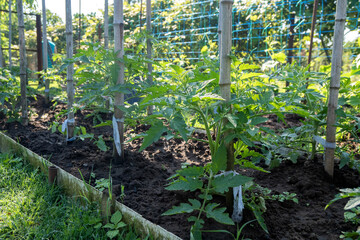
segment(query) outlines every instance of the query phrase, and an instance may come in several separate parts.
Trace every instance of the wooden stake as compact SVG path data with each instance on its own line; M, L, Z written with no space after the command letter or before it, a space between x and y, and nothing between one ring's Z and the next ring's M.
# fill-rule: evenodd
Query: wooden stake
M219 83L221 96L228 102L231 100L231 81L230 77L231 69L231 58L230 58L232 43L232 14L233 0L221 0L220 5L220 13L219 20L220 18L219 29L219 42L222 44L219 46L220 50L220 78ZM225 144L227 151L227 164L226 171L230 171L234 170L234 145L233 141L229 141L231 142ZM226 202L227 208L230 213L233 211L233 192L231 187L226 195ZM227 122L224 118L224 127ZM226 133L224 138L231 133Z
M140 3L140 11L139 18L140 18L139 22L140 28L140 33L142 30L142 14L143 0L141 0Z
M36 14L36 27L37 45L37 54L38 66L38 70L39 72L43 70L43 62L42 45L42 39L41 22L41 16L40 14ZM42 79L41 74L38 75L39 83L40 84L42 84Z
M104 46L106 50L108 50L109 40L109 24L108 7L108 0L105 0L104 21ZM110 108L110 99L106 99L108 100L105 100L105 107L108 111Z
M1 30L0 32L0 68L3 68L4 67L3 60L3 54L1 46L2 46L1 35ZM0 15L0 19L1 21L1 17Z
M71 0L66 0L66 40L67 46L66 44L67 54L67 59L71 59L73 56L73 32L72 21L71 4ZM74 101L74 84L73 82L74 68L73 64L69 64L67 68L67 85L68 107L68 120L73 120L74 118L74 113L72 109ZM75 122L69 122L68 125L68 139L73 138Z
M11 71L12 65L12 56L11 47L12 31L12 9L11 11L12 4L12 0L9 0L9 68Z
M289 32L288 49L288 56L287 60L288 64L292 64L293 57L294 39L294 33L295 19L295 15L294 13L290 13L289 16L290 20L289 18L290 25ZM290 86L289 85L289 81L286 81L286 87Z
M114 38L115 44L114 48L118 58L122 60L124 57L124 17L123 0L114 0ZM124 114L119 107L124 106L124 94L116 91L114 102L114 112L115 118L117 122L120 138L121 146L121 155L120 157L114 146L114 155L117 160L124 160L124 124L123 122L124 118ZM117 84L124 85L124 69L125 67L123 61L118 61L117 63L119 67L119 72L117 82Z
M105 0L105 4L104 17L104 45L105 49L108 49L109 33L109 25L108 8L108 0Z
M48 169L48 183L51 185L56 185L56 182L55 181L57 177L57 173L58 169L57 167L52 165L53 166L49 166Z
M108 190L108 189L104 191L102 195L100 208L102 217L103 219L103 224L106 224L110 222L110 220L111 216L115 213L116 205L116 196L112 191L111 194L112 195L111 198Z
M220 29L219 39L221 44L220 46L220 78L219 82L221 95L227 102L231 100L230 92L231 82L230 78L231 66L231 58L230 58L232 43L232 12L233 0L221 0L220 5L220 15L219 17L221 20L219 27Z
M79 0L79 29L78 36L79 40L78 49L80 49L81 43L81 0Z
M147 40L147 58L150 60L152 60L152 44L151 39L150 37L152 33L151 18L152 7L151 6L151 0L146 0L146 22ZM152 75L153 71L153 67L152 63L148 63L148 81L150 85L153 85L153 77ZM152 115L153 113L153 106L149 106L148 109L148 115Z
M47 30L47 24L46 9L45 0L42 0L42 6L43 24L43 42L42 46L43 56L43 68L45 72L47 71L48 67L48 49ZM47 104L50 102L49 85L50 83L48 78L45 78L45 104Z
M19 32L20 64L20 79L21 91L22 121L22 125L28 125L28 114L27 105L26 76L26 64L27 66L26 59L25 38L25 34L24 30L25 28L24 23L23 4L22 0L17 0L17 6L18 24Z
M327 119L326 140L327 145L331 146L325 146L325 170L329 176L333 177L334 171L334 154L335 150L334 146L336 142L336 112L335 112L338 106L338 95L340 87L340 78L342 63L344 32L346 18L346 14L347 0L338 0L337 2L333 44L332 63L331 74L330 91L328 105Z

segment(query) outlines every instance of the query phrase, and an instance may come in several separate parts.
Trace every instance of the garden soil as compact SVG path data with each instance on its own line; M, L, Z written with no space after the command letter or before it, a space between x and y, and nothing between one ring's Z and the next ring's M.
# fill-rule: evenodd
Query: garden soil
M159 225L184 239L189 239L190 225L187 220L188 215L161 216L161 214L172 207L195 197L190 193L168 191L164 189L170 177L184 164L203 165L211 160L209 148L201 142L190 141L186 143L180 140L160 140L141 152L138 151L141 145L141 138L125 144L125 162L115 162L112 156L112 145L111 141L112 129L108 127L92 128L94 121L90 111L84 110L76 114L76 125L86 127L87 131L98 135L102 134L109 149L106 153L99 150L90 139L80 140L65 144L64 136L58 132L52 134L49 130L50 124L55 121L63 122L64 118L55 120L55 116L65 109L65 105L61 104L45 106L43 97L38 96L36 101L32 100L30 109L32 113L29 126L25 127L16 122L6 123L4 116L0 116L0 129L21 144L66 170L80 179L80 171L86 180L94 184L96 179L109 178L110 173L113 180L113 190L120 201L121 185L125 187L125 196L122 200L124 204L133 209L149 220ZM325 174L321 160L310 161L303 157L295 164L284 160L279 167L272 169L270 174L252 170L238 169L238 173L253 177L255 182L261 186L272 190L272 194L279 194L283 192L297 193L299 204L289 201L280 202L275 200L266 200L267 212L263 215L270 234L265 233L255 221L248 225L242 232L246 238L255 239L307 239L321 240L338 239L342 231L353 231L356 227L344 221L343 210L346 200L342 200L334 203L325 211L324 207L338 193L340 188L354 188L360 186L360 178L358 173L346 167L340 170L336 168L334 181L330 181ZM231 227L218 224L211 220L206 223L206 229L224 229L232 232L236 232L236 227ZM232 239L231 235L224 233L208 233L203 235L205 239ZM127 130L126 135L127 139L150 128L143 125ZM283 123L278 123L274 117L270 117L266 124L276 130L285 126ZM289 116L286 120L288 125L294 125L299 124L299 119L295 116ZM250 211L245 210L244 222L255 219ZM217 202L226 202L222 197L216 197ZM111 117L103 114L102 119ZM91 173L95 173L95 178L91 178Z

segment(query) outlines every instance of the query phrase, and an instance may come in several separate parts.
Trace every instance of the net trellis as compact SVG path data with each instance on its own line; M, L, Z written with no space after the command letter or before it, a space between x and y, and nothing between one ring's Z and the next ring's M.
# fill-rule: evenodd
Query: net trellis
M309 46L313 6L314 1L302 0L235 0L233 7L233 44L236 54L242 57L250 57L259 61L270 59L271 53L283 52L287 55L288 61L296 61L300 64L306 64ZM218 31L219 0L174 0L170 1L158 0L153 11L153 33L155 38L169 42L175 48L165 57L172 58L184 56L191 60L197 60L201 53L201 48L210 41L217 41ZM331 58L333 30L335 20L336 2L328 0L318 0L317 22L315 30L313 53L313 58L320 62L328 64ZM346 32L354 39L359 36L360 0L348 0ZM345 55L350 59L360 53L360 41L351 41L350 37L346 36L344 41L348 40L343 50L349 54Z

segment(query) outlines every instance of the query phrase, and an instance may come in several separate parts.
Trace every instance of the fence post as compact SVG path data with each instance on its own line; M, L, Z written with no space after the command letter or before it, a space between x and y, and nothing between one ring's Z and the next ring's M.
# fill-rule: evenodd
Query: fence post
M42 39L41 22L41 16L42 15L38 14L36 16L36 24L37 42L37 52L38 70L39 72L43 70L43 66L42 49ZM38 77L39 79L39 85L41 82L41 76L39 73Z

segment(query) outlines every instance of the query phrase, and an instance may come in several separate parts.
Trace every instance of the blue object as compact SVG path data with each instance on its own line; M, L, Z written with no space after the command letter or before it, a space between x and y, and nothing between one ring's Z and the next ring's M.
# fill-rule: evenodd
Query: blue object
M47 41L48 43L48 68L52 68L53 66L53 60L52 58L55 51L55 47L56 47L55 43L49 40ZM42 50L44 49L43 47ZM43 41L42 42L43 44Z

